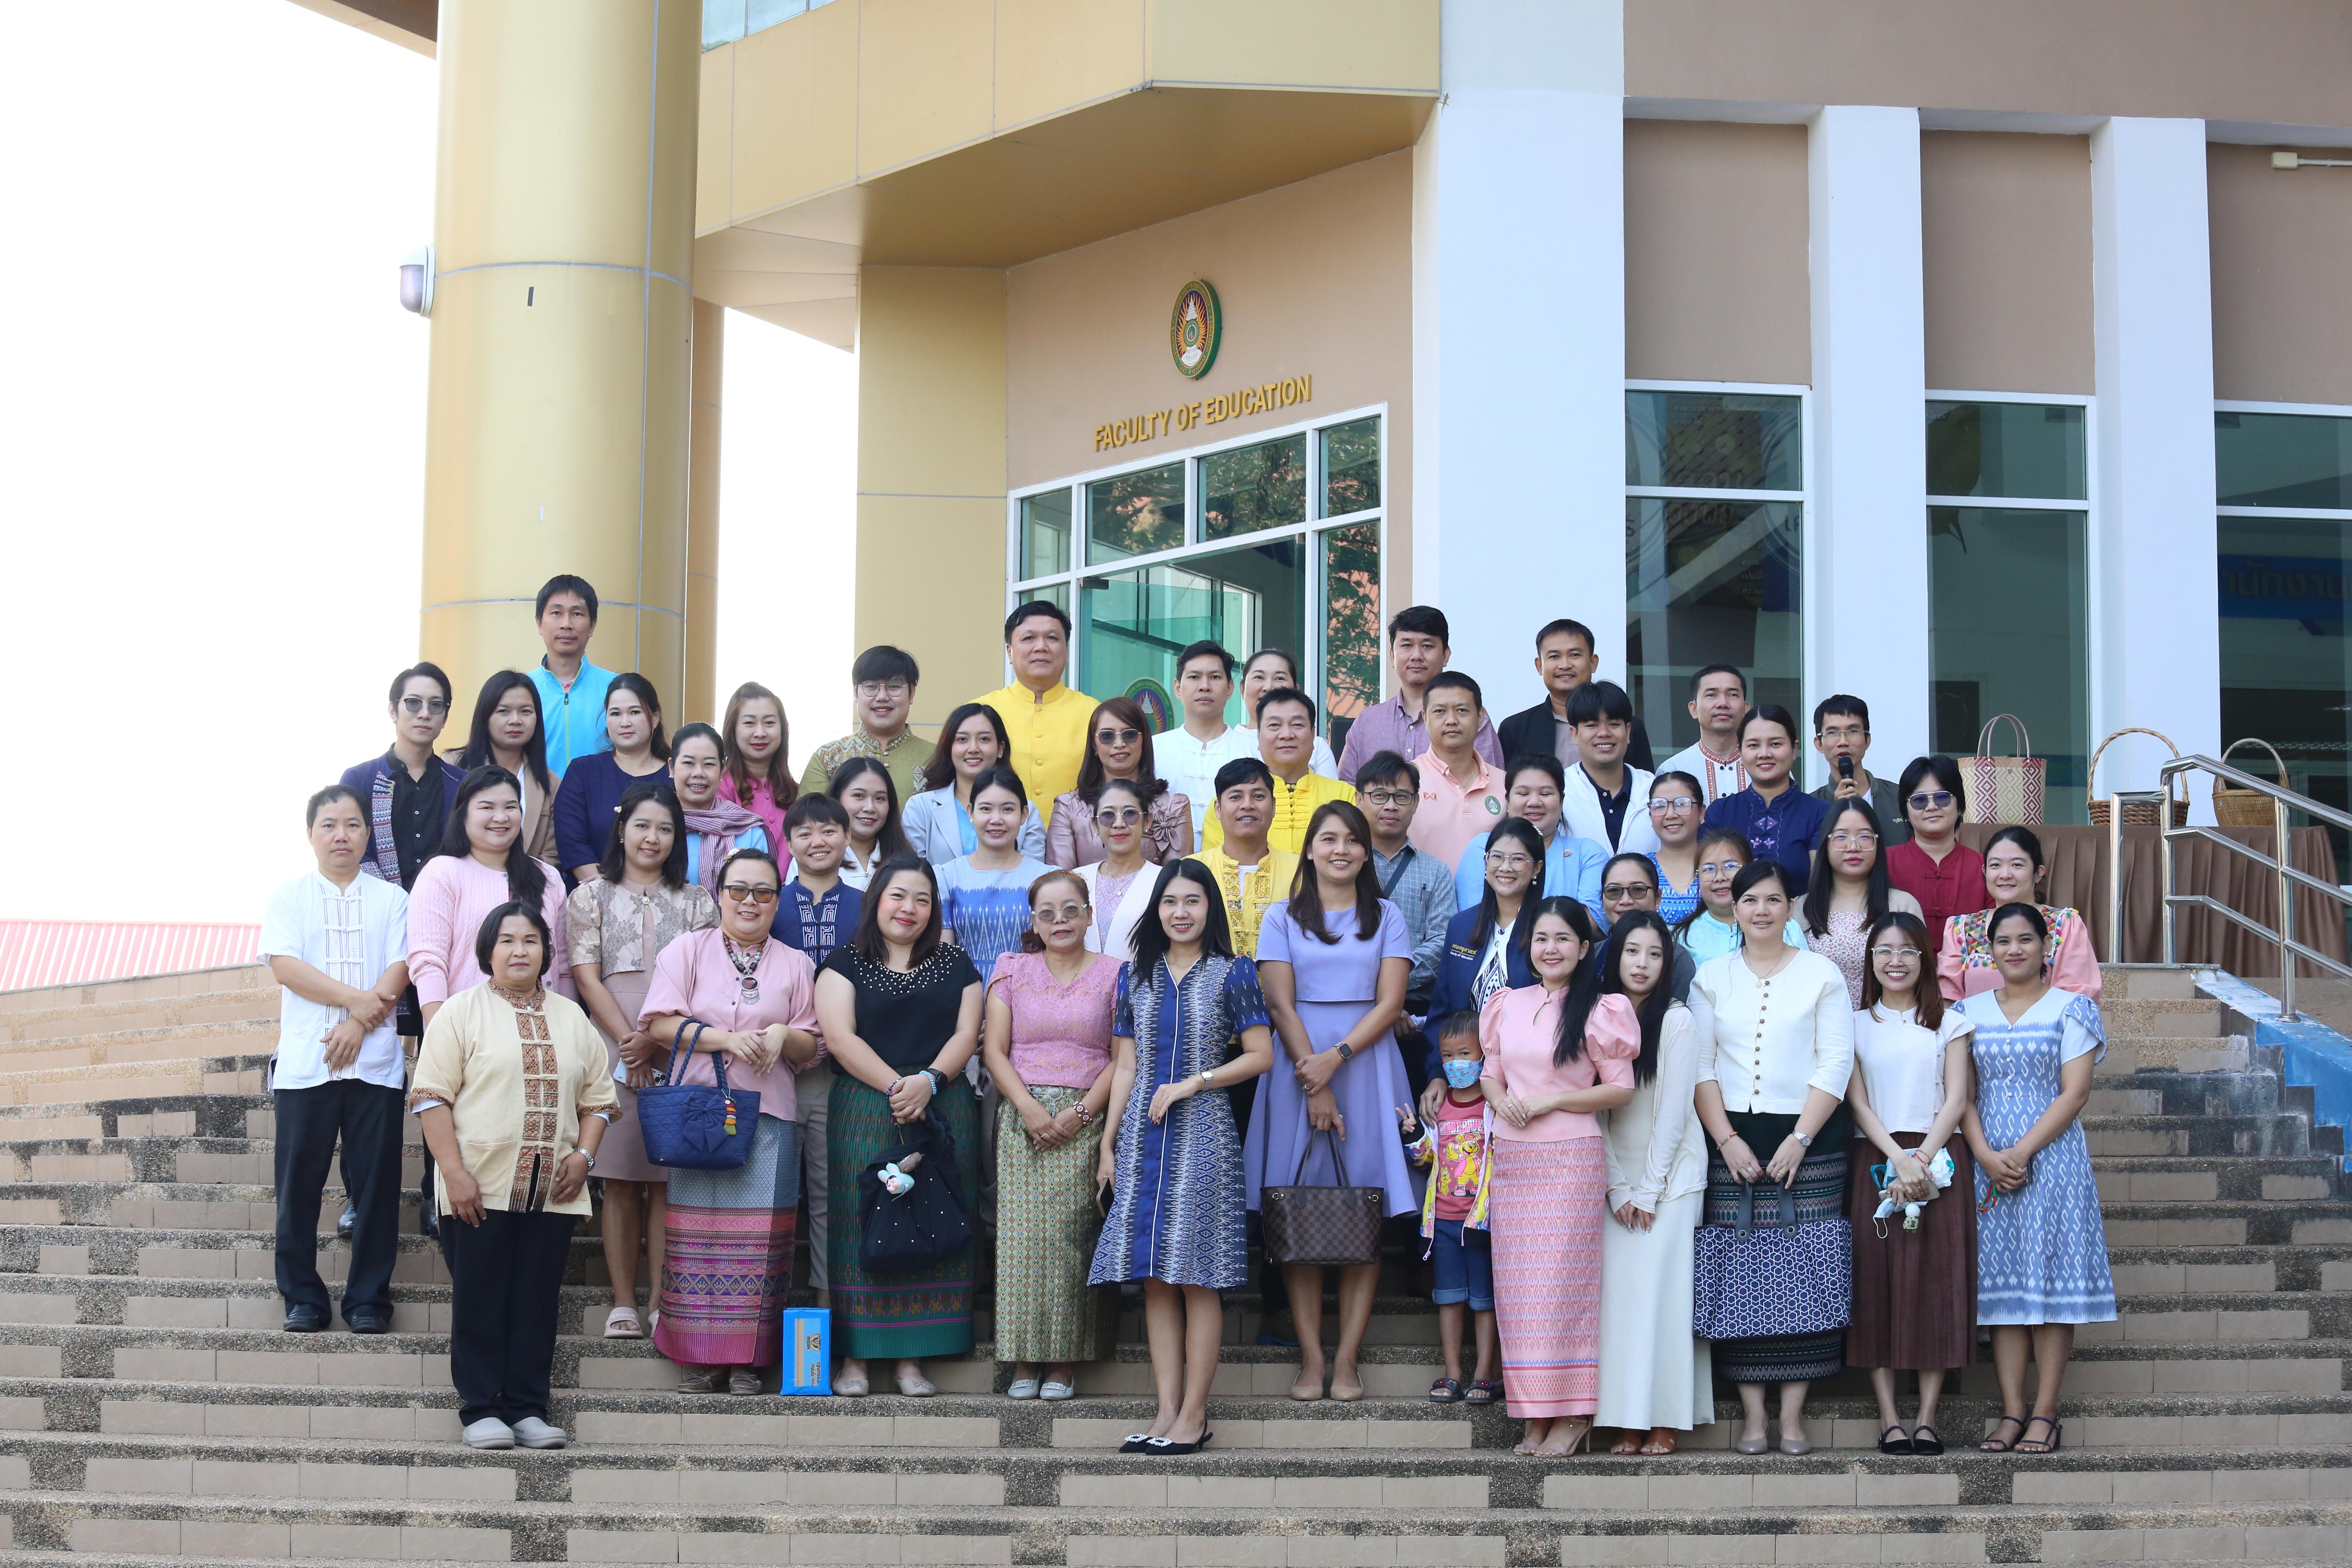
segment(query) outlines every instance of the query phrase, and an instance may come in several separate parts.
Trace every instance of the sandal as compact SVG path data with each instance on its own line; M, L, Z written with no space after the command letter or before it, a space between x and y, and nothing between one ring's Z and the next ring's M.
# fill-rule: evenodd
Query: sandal
M744 1396L760 1394L762 1391L761 1374L756 1367L740 1366L730 1369L727 1391L732 1395Z
M2020 1427L2021 1436L2026 1424L2023 1418L2004 1415L1996 1424L1994 1434L1985 1438L1980 1444L1979 1451L1989 1453L2007 1453L2014 1450L2018 1438L2004 1439L2000 1436L2000 1428L2013 1424Z
M1632 1429L1624 1429L1611 1447L1610 1453L1614 1456L1634 1456L1641 1452L1643 1439L1642 1435Z
M1654 1431L1640 1447L1637 1453L1646 1457L1660 1457L1673 1455L1678 1451L1678 1442L1672 1430L1662 1432Z
M2012 1446L2012 1451L2022 1455L2043 1456L2055 1454L2060 1451L2063 1436L2063 1424L2052 1417L2036 1415L2029 1418L2023 1429L2029 1433L2033 1423L2042 1423L2050 1427L2050 1435L2046 1441L2032 1439L2022 1434Z
M646 1331L635 1308L627 1306L615 1306L609 1314L604 1331L605 1340L643 1340L646 1336Z
M1925 1456L1941 1456L1945 1451L1945 1445L1940 1436L1931 1426L1923 1424L1913 1431L1911 1441L1911 1453Z
M1492 1405L1502 1394L1502 1385L1497 1379L1474 1379L1465 1396L1465 1402L1474 1405Z
M1460 1380L1452 1377L1441 1376L1433 1382L1427 1398L1433 1403L1448 1404L1464 1402L1465 1396Z
M682 1371L677 1391L682 1394L713 1394L719 1392L719 1382L721 1369L714 1367L690 1367Z
M1898 1424L1883 1428L1877 1442L1878 1452L1889 1455L1908 1455L1916 1452L1913 1439Z

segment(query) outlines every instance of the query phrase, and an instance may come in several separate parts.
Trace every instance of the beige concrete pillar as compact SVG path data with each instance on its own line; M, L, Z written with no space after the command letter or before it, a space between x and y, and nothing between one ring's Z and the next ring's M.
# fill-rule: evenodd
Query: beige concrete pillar
M680 722L703 721L717 723L721 716L716 691L717 581L719 541L719 495L725 308L698 299L693 308L689 492L688 523L688 569L683 689L679 701Z
M687 0L443 0L439 12L439 127L425 482L422 649L456 679L462 709L485 675L501 667L528 668L541 657L530 607L540 584L558 571L585 575L603 603L590 658L606 668L643 670L674 708L683 681L687 581L692 236L699 66L698 7Z
M953 706L1004 683L1002 632L1006 562L1006 278L993 269L867 267L861 271L858 332L859 420L856 607L856 645L892 642L914 655L924 672L912 721L930 734Z

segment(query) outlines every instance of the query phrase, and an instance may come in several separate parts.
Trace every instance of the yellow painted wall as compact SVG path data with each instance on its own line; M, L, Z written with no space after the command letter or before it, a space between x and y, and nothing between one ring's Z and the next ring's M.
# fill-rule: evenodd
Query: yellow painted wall
M690 447L685 668L677 722L717 722L721 715L715 691L722 415L721 403L726 311L722 306L698 299L694 304L692 337L692 403L689 431Z

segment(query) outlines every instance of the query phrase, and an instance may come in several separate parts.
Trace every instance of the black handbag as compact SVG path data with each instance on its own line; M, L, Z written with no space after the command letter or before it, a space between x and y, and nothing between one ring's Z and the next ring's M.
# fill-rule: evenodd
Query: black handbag
M1379 1233L1384 1217L1385 1194L1381 1188L1349 1186L1339 1142L1328 1129L1311 1133L1303 1149L1292 1185L1262 1189L1262 1228L1267 1259L1276 1266L1347 1267L1377 1262ZM1318 1136L1329 1142L1339 1184L1328 1186L1298 1184Z
M887 1150L857 1175L860 1265L868 1275L902 1275L929 1269L973 1244L975 1230L961 1186L953 1135L941 1116L929 1114L904 1128L904 1142ZM894 1167L913 1183L905 1192L893 1194L885 1183L885 1167Z
M677 1079L709 1026L689 1018L679 1026L665 1079L636 1092L635 1108L646 1156L652 1163L677 1170L729 1170L742 1166L751 1154L761 1096L756 1091L731 1091L728 1087L724 1055L710 1053L717 1086L680 1084Z

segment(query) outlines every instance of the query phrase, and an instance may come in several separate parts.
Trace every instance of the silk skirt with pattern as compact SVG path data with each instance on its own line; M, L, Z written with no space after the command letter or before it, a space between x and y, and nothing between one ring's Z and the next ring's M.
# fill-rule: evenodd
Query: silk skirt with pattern
M781 1320L792 1281L799 1180L797 1128L790 1121L760 1114L750 1156L740 1168L718 1171L671 1170L667 1187L667 1245L654 1344L671 1362L688 1366L769 1366L781 1362Z
M1492 1244L1498 1332L1508 1414L1537 1418L1592 1415L1598 1406L1602 1237L1607 1179L1606 1141L1593 1136L1547 1142L1496 1140L1493 1142Z
M1096 1359L1098 1314L1087 1277L1102 1222L1096 1203L1096 1175L1100 1140L1098 1121L1067 1142L1043 1151L1034 1147L1012 1104L999 1102L996 1131L997 1210L994 1322L995 1357L1000 1362L1052 1363ZM1085 1089L1034 1085L1029 1091L1051 1116L1085 1099Z
M877 1277L867 1274L860 1260L861 1226L858 1177L882 1152L904 1141L882 1093L845 1072L835 1071L829 1107L830 1183L829 1258L834 1321L842 1354L853 1357L919 1358L963 1353L972 1347L977 1247L971 1246L922 1271ZM964 1079L956 1077L934 1100L928 1114L942 1118L954 1141L958 1170L967 1204L977 1216L981 1181L976 1096Z

